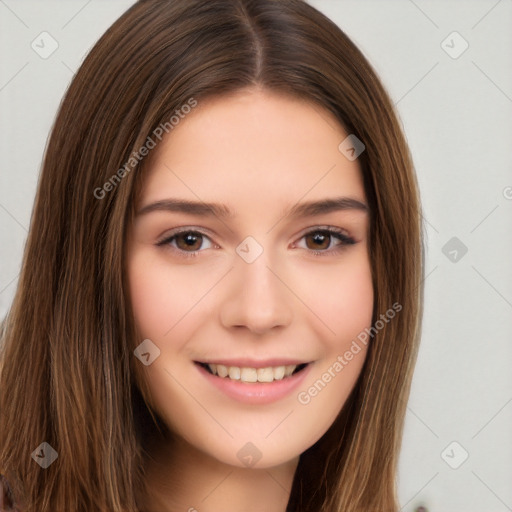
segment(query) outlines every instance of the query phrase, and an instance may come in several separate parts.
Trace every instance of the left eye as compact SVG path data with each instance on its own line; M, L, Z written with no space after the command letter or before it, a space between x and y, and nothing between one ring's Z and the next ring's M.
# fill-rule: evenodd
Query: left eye
M337 229L329 229L325 228L323 229L316 229L305 234L302 238L306 239L306 248L312 250L315 255L320 255L324 253L335 252L343 248L343 246L355 244L355 240ZM334 245L337 249L332 250L332 245L333 239L337 239L339 243ZM313 242L311 247L308 243L308 240Z
M355 244L355 240L345 234L341 230L330 228L321 228L310 231L302 236L299 240L306 239L306 248L312 251L316 256L339 251L345 246ZM208 236L201 232L193 230L185 230L180 232L176 232L160 241L155 245L171 247L185 257L195 257L203 249L212 248L213 244ZM333 250L333 239L337 239L339 243L335 245ZM204 240L208 241L208 247L202 247ZM310 240L312 244L308 243Z

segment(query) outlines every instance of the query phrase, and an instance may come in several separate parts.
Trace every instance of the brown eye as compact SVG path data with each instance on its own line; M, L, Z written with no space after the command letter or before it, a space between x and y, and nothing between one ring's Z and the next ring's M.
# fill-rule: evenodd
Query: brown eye
M334 254L342 250L348 246L357 243L355 240L337 228L327 228L325 229L316 229L309 232L302 236L301 240L305 238L305 249L309 250L316 256ZM335 239L338 243L332 243Z
M181 230L183 231L173 233L172 235L168 236L155 244L158 246L162 246L173 251L180 256L188 257L197 256L203 249L207 249L213 246L208 236L200 232L191 230ZM204 246L205 242L210 245Z
M176 242L176 246L181 250L188 250L195 251L200 249L202 242L202 235L199 233L191 232L187 232L175 236Z
M317 250L323 250L329 248L331 240L331 236L328 232L324 231L317 231L305 236L306 240L311 240L311 245L306 242L308 249Z

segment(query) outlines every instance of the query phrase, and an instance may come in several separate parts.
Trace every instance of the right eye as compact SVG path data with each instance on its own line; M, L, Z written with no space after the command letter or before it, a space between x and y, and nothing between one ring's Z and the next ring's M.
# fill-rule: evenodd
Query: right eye
M205 239L210 240L208 236L201 232L194 230L188 229L173 232L171 235L167 235L155 245L167 248L171 248L173 251L177 251L180 257L196 257L201 250L200 249ZM205 248L207 249L212 247L211 241L209 246Z

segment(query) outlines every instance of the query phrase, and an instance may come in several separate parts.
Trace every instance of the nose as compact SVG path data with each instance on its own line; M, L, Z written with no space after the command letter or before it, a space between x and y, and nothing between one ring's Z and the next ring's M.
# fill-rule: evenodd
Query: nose
M260 335L278 327L286 327L291 323L293 316L292 302L293 294L287 286L286 281L273 269L266 256L264 251L254 262L248 263L241 258L236 258L233 269L228 275L228 289L222 303L220 315L223 326L227 328L244 327L256 334Z

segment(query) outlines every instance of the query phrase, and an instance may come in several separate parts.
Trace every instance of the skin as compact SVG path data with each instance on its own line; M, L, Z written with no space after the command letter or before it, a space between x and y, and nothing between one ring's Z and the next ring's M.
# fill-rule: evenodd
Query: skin
M299 218L287 218L283 213L298 202L345 196L367 203L359 163L347 159L337 147L348 136L331 113L311 103L259 89L252 89L200 103L154 148L137 211L156 201L173 198L226 204L236 215L230 219L177 212L155 211L137 215L128 235L127 265L131 302L140 340L151 339L161 353L149 366L141 366L151 390L150 404L175 436L166 443L153 444L148 472L153 510L171 511L284 512L300 454L316 442L332 424L357 380L368 348L360 343L362 350L307 404L299 403L297 393L308 389L347 351L359 333L372 324L373 291L368 250L368 212L352 209ZM289 357L313 363L301 388L268 405L243 404L221 392L200 375L194 362L236 357L260 359ZM190 249L180 236L165 246L155 245L175 228L193 228L204 233ZM251 235L264 250L250 265L236 253L236 247ZM334 235L315 243L315 233L326 226L340 229L356 243L342 246ZM262 457L250 468L236 454L248 441L257 447ZM186 251L196 253L195 257L185 258ZM316 257L313 250L325 252Z

